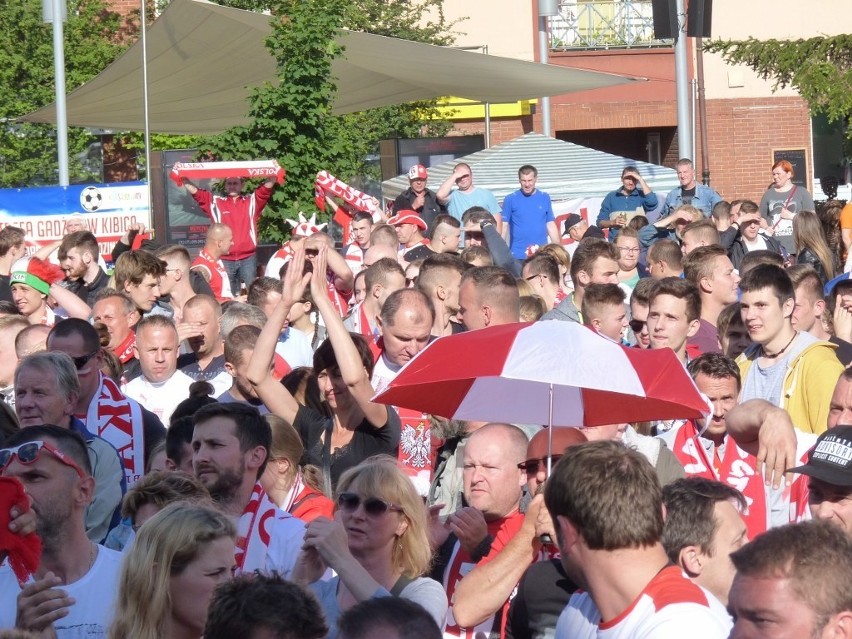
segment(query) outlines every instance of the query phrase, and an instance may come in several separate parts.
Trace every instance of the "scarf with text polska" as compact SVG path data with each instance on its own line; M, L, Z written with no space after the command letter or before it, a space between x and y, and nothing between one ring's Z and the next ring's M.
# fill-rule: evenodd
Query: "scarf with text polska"
M185 179L224 179L232 177L249 178L275 178L279 185L283 183L286 173L276 160L260 160L256 161L197 162L181 163L175 163L169 174L170 178L181 188Z
M315 181L315 204L321 211L326 211L326 196L335 196L340 198L354 210L367 212L371 214L375 223L383 218L380 203L374 198L354 188L324 170L317 173ZM343 227L344 234L343 239L344 244L349 242L349 226L353 213L344 207L338 207L334 215L334 220Z
M769 529L770 524L770 512L764 480L760 472L757 458L741 449L731 437L726 437L724 450L720 456L719 447L714 447L712 461L700 438L700 434L693 420L687 420L675 435L674 453L683 466L687 476L698 476L722 482L739 490L745 498L748 507L747 512L741 513L747 527L750 540ZM808 495L807 482L803 475L796 475L793 481L785 483L783 490L783 499L789 506L789 523L804 520L808 509ZM804 458L800 463L807 463Z

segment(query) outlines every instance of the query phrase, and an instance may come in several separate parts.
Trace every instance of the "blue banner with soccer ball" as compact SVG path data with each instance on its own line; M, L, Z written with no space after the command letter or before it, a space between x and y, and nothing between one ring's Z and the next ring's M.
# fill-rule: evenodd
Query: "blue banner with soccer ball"
M141 223L150 229L151 221L148 186L141 181L109 184L36 187L17 189L0 189L0 228L10 225L22 228L26 233L28 246L33 251L38 247L60 240L65 234L65 226L70 219L82 219L85 226L97 237L102 255L109 255L115 243L132 223Z

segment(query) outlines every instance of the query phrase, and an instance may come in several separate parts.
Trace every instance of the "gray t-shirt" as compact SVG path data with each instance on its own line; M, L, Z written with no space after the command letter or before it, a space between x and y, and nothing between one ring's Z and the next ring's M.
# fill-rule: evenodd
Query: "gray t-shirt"
M768 189L761 200L759 207L761 213L767 220L770 226L774 226L774 236L791 255L796 253L792 235L792 220L784 220L780 218L780 210L785 207L794 214L804 210L814 211L814 205L813 198L805 188L797 186L794 191L778 192L773 188Z
M789 350L783 357L773 364L767 367L762 367L756 358L743 384L741 402L757 398L766 400L775 406L780 406L783 383L791 354Z

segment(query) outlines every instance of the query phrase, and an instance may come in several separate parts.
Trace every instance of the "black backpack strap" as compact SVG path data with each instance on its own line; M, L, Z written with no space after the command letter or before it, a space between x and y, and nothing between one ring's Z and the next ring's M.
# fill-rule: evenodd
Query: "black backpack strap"
M406 586L407 587L414 580L403 575L401 575L394 585L390 590L390 594L395 597L399 597Z

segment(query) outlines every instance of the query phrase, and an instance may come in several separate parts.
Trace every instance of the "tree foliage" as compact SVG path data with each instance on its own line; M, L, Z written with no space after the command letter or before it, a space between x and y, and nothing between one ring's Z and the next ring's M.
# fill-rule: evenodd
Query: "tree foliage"
M4 24L0 36L0 186L9 187L57 183L56 127L51 125L16 123L10 120L55 101L54 87L52 25L42 23L42 5L40 0L16 0L0 3L0 23ZM70 91L93 77L109 64L122 50L115 35L124 33L126 25L120 15L107 10L104 0L68 0L68 19L65 25L65 53L66 89ZM94 140L84 129L68 128L71 181L96 180L81 156Z
M280 8L284 9L274 19L273 31L266 44L277 60L280 82L276 87L269 83L252 91L249 101L250 124L233 128L212 139L204 153L211 153L221 159L255 159L261 157L276 158L285 168L288 174L284 185L276 190L270 214L264 214L264 230L269 237L280 241L284 225L280 220L312 207L314 178L319 167L330 165L344 153L342 147L326 130L336 89L331 73L332 62L341 52L336 36L342 23L345 0L285 0Z
M762 41L752 38L742 41L713 41L705 44L705 51L721 54L725 62L748 65L764 79L775 81L774 88L793 87L806 100L813 112L826 115L830 121L843 120L847 122L852 114L852 35L827 36L793 41L771 40ZM847 128L847 135L852 138L852 128Z
M391 137L415 137L444 134L452 125L441 117L434 100L382 108L336 117L332 111L336 88L331 72L333 59L343 53L335 42L341 27L436 44L449 44L452 37L442 11L442 0L429 0L419 3L401 0L282 0L272 3L261 0L223 0L223 4L242 9L269 10L275 15L274 31L266 43L278 62L279 84L260 87L250 96L249 125L234 128L212 139L203 148L221 159L276 158L288 172L285 186L277 189L263 217L261 231L265 237L279 241L290 231L282 219L295 217L299 211L313 212L313 182L317 172L324 169L348 182L358 176L378 177L376 167L367 162L368 157L377 153L379 140Z

